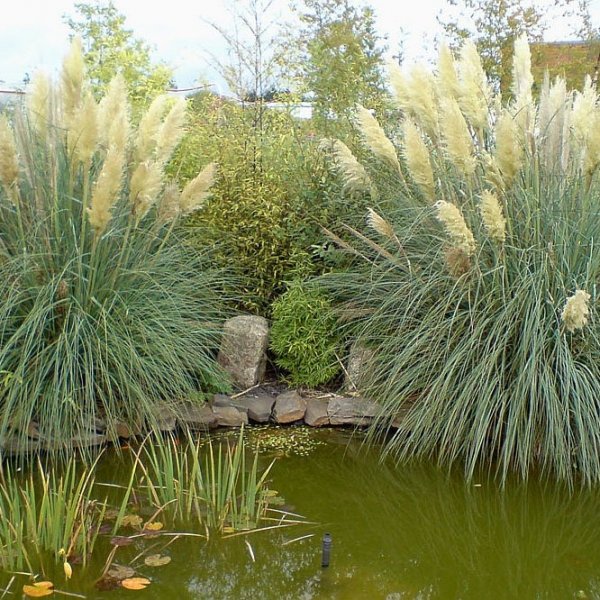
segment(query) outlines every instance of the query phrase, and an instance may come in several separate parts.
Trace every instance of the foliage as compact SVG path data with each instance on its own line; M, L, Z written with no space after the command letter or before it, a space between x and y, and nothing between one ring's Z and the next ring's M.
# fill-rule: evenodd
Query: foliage
M375 121L361 120L363 136L378 159L396 165L395 208L369 214L370 234L364 232L357 242L365 259L361 270L325 277L323 283L336 297L362 341L377 350L364 393L381 403L382 412L370 437L389 436L387 451L400 459L435 456L440 464L462 463L469 478L481 462L504 480L513 469L525 478L533 467L571 483L577 479L589 484L600 481L600 423L597 400L600 389L600 338L598 329L596 281L600 275L600 256L595 241L600 233L598 221L600 145L596 125L600 120L599 100L589 80L584 92L571 96L560 79L542 90L538 104L532 100L528 44L521 38L516 45L513 76L515 100L497 113L498 99L488 94L481 105L482 67L471 52L463 56L462 72L479 73L460 95L452 91L454 65L447 60L439 72L438 88L445 91L430 103L408 105L410 115L403 124L401 161ZM399 429L391 430L389 416L403 414Z
M289 285L288 290L273 303L272 325L270 333L270 344L275 356L276 363L287 371L292 385L313 387L329 382L339 371L340 338L336 328L336 319L327 298L316 289L309 288L300 281L294 281Z
M385 48L375 29L375 17L372 9L367 6L357 8L347 0L304 0L296 9L301 25L295 36L294 42L298 49L297 68L300 80L304 81L307 90L312 95L314 119L318 130L325 135L331 135L330 124L332 116L342 121L348 117L358 102L378 109L385 105L386 100L385 83L383 75L383 56Z
M172 70L163 63L152 63L151 48L142 40L134 37L133 31L125 27L125 16L119 12L112 0L106 3L97 0L87 3L83 2L73 5L77 15L65 18L66 23L73 33L81 37L84 45L84 57L94 92L97 97L101 97L107 90L109 84L117 74L121 74L125 79L130 99L134 107L145 107L158 95L165 92L172 79Z
M284 289L284 280L298 276L322 272L330 267L321 253L325 239L321 224L334 229L344 215L350 221L365 208L359 197L346 202L336 194L337 184L332 183L324 156L304 124L295 120L287 110L266 109L258 126L253 107L242 106L205 94L193 100L195 107L192 125L171 163L172 173L185 181L196 166L214 160L220 165L219 176L209 202L189 221L201 246L213 248L213 258L219 266L235 269L241 280L243 294L241 301L244 309L268 315L271 303Z
M44 77L36 80L27 105L15 115L14 131L6 119L0 116L0 372L8 374L0 391L0 439L27 446L29 428L34 427L40 444L51 449L68 448L72 439L88 436L98 416L106 420L109 436L115 436L117 422L151 426L156 422L159 402L170 407L202 386L218 385L224 378L214 359L223 312L221 275L210 268L177 227L179 214L190 214L205 199L212 169L205 170L181 192L172 184L164 186L163 166L181 135L185 105L178 101L168 110L163 96L154 102L138 131L130 134L124 83L118 77L98 107L85 85L79 47L75 41L63 68L60 94Z
M548 26L547 16L549 7L536 1L525 3L520 0L448 0L446 9L442 10L438 18L453 48L457 48L463 40L472 38L476 41L485 71L492 80L498 83L503 93L510 93L510 69L512 58L512 50L515 40L525 33L531 41L541 41ZM575 0L554 0L554 8L558 7L565 15Z
M258 452L255 452L253 460L248 464L243 427L236 441L230 445L207 443L201 437L194 442L190 433L186 444L182 446L173 438L165 442L144 444L138 453L140 470L142 471L148 498L157 508L166 507L176 520L183 522L188 526L194 522L209 531L224 533L228 531L254 529L268 517L269 497L277 495L269 493L267 478L275 461L260 471L258 464Z

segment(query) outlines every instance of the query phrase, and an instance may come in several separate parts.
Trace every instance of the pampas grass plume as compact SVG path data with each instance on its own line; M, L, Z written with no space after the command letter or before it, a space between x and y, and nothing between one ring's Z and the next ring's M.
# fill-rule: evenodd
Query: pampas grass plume
M437 82L441 97L450 97L458 99L460 95L460 86L457 74L455 61L452 52L446 44L441 44L439 52Z
M589 293L583 290L577 290L574 295L570 296L567 300L561 314L561 318L567 330L571 333L578 329L582 329L587 324L589 316L589 301L591 297Z
M504 243L506 236L506 222L499 199L494 193L488 190L484 190L481 195L479 206L484 226L490 238L499 243Z
M72 41L70 49L64 60L61 75L61 94L63 112L67 123L79 105L81 100L85 69L82 48L82 43L80 37L75 37Z
M435 86L435 81L431 73L423 65L417 65L412 69L409 89L410 93L410 107L412 112L428 135L433 139L438 138L439 121L437 105L437 96Z
M99 104L98 118L100 138L100 143L104 145L106 148L113 147L120 151L125 151L129 137L130 126L129 117L129 105L125 80L122 75L119 74L111 80L106 94Z
M155 98L141 119L138 129L135 145L135 157L136 161L142 163L152 158L156 145L156 138L161 125L162 119L165 112L168 96L162 95Z
M11 190L17 182L19 174L19 168L18 155L13 131L5 115L0 115L0 180L7 189ZM14 199L11 192L11 200Z
M529 46L526 35L523 34L516 40L514 45L512 90L515 99L513 108L516 120L522 132L529 133L533 126L533 122L532 113L534 108L532 95L533 77L531 73L531 58Z
M159 207L158 218L161 223L169 223L178 217L180 213L180 201L181 193L176 183L170 182L165 188Z
M396 169L401 174L401 167L394 147L392 143L387 137L384 131L374 116L364 107L358 106L356 110L356 117L360 131L366 143L374 154L380 159L386 162Z
M437 214L437 218L444 226L454 246L465 253L468 258L474 254L476 246L474 237L471 231L467 225L459 208L452 203L441 200L436 203Z
M367 221L368 226L374 230L381 235L390 239L395 239L395 233L392 225L372 208L368 208Z
M409 88L405 76L397 62L390 60L388 63L388 76L392 89L394 98L399 108L403 110L408 110L411 104Z
M98 142L98 107L91 93L87 93L81 103L75 110L71 119L67 133L67 142L70 154L73 153L73 158L83 164L85 168L89 167L90 163Z
M466 122L456 100L452 99L448 99L442 104L441 119L441 128L445 143L445 147L450 160L457 168L461 172L466 176L470 175L475 171L476 163L473 153L473 144L469 130Z
M31 85L26 98L27 111L29 120L35 130L40 137L45 138L47 131L49 116L49 107L51 92L50 80L46 74L38 71L33 76Z
M183 136L187 104L185 98L178 98L167 115L158 131L156 139L156 159L163 164L167 162L175 148Z
M330 151L334 159L336 169L344 181L344 188L352 192L369 192L372 188L372 182L364 167L358 160L345 143L340 140L334 139L323 139L319 145L320 149L324 151Z
M162 188L163 178L163 167L162 163L155 161L145 161L137 166L131 177L130 186L130 201L132 205L132 211L140 220L145 216L156 201Z
M406 119L402 126L404 143L403 152L404 157L411 176L429 200L433 201L435 194L434 178L428 149L422 137L414 123L410 119Z
M124 165L125 161L123 153L114 148L110 148L107 153L102 169L97 179L91 199L90 206L87 210L90 224L94 229L96 238L100 237L105 230L111 218L111 211L118 198L121 187Z
M460 93L458 99L462 112L474 128L484 131L488 126L488 110L487 97L490 93L486 75L481 64L481 60L474 43L470 40L466 40L461 48L460 59L458 64Z
M497 120L495 127L495 135L496 139L495 152L495 157L496 163L501 172L504 183L508 186L513 182L516 175L522 166L524 149L521 143L517 125L513 118L508 111L504 110Z
M180 212L184 215L189 215L200 208L210 193L210 189L213 185L216 179L218 167L216 163L213 162L204 167L198 175L192 180L187 183L182 192L179 201L179 206Z

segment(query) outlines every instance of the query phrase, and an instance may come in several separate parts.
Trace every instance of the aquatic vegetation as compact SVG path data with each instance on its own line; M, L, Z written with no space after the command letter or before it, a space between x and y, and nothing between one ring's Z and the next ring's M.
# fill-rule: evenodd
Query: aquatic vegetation
M7 375L0 390L0 441L27 447L33 423L36 441L51 450L70 448L72 439L85 438L101 418L113 439L119 422L151 428L157 421L157 402L175 411L178 399L191 396L196 390L225 385L225 378L213 357L219 341L219 326L226 314L223 299L223 274L215 272L191 245L179 223L179 216L189 215L204 203L217 170L211 163L181 191L164 175L165 164L184 133L186 101L159 97L149 108L137 129L131 124L124 82L118 76L111 84L105 97L97 103L85 78L80 42L75 41L64 63L60 85L38 75L24 105L17 106L11 123L2 115L0 122L0 372Z
M484 79L474 48L466 47L457 62L443 49L434 106L411 102L411 83L394 74L405 116L398 152L368 111L358 110L359 127L374 156L367 170L376 192L365 230L357 231L353 250L357 266L348 273L324 275L318 284L330 292L353 334L376 352L363 393L381 403L382 411L370 439L387 441L386 452L401 460L417 457L433 458L443 465L461 463L469 479L481 462L505 480L512 470L525 477L535 468L571 483L577 480L587 484L600 482L600 334L596 312L600 259L597 242L600 232L599 130L600 110L597 92L589 79L583 92L567 93L563 80L544 81L537 101L532 97L528 44L521 38L515 49L513 101L503 107ZM393 429L389 415L400 415ZM401 156L400 169L393 157ZM382 169L382 162L396 169Z

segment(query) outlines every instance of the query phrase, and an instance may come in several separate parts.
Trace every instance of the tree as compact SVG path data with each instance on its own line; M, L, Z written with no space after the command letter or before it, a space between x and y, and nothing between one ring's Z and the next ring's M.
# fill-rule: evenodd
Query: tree
M92 3L76 3L74 7L77 14L74 18L68 15L63 18L74 34L82 38L85 60L90 81L95 94L99 96L103 95L109 83L116 74L122 74L126 82L131 101L134 107L142 107L149 103L157 94L164 92L171 84L172 70L163 63L152 63L150 46L142 40L134 37L133 31L125 27L125 16L119 12L111 0L107 4L97 0Z
M332 117L342 118L348 116L358 103L377 109L383 105L386 97L383 69L384 41L376 32L374 11L369 7L356 8L347 0L302 0L302 5L295 8L302 25L295 36L295 45L298 51L297 70L314 102L313 113L316 123L327 129L327 121Z
M527 2L520 0L447 0L447 4L437 17L454 49L459 46L464 39L471 38L475 40L486 72L492 81L499 85L503 93L508 93L510 89L512 54L515 39L525 33L530 41L541 41L548 26L547 15L547 6L535 1ZM577 0L553 0L553 6L567 16L569 7Z

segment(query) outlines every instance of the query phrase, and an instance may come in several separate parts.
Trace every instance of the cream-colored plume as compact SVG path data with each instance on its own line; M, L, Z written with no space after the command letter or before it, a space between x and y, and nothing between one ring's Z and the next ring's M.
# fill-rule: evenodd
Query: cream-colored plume
M102 99L99 104L98 120L99 126L100 142L106 149L112 146L121 151L125 151L128 143L130 129L129 112L129 104L125 80L120 74L113 78L109 85L107 93Z
M447 99L442 103L441 114L441 129L444 140L447 153L450 160L463 175L467 176L472 174L476 167L476 161L473 155L473 142L466 122L456 100L452 99Z
M434 177L428 149L422 137L414 123L409 119L405 119L402 126L404 143L403 148L403 154L409 171L412 178L430 201L434 201L435 193Z
M82 43L80 37L75 37L72 41L70 49L64 60L61 75L61 92L62 108L65 121L68 124L75 111L78 107L81 101L83 86L85 69L82 48Z
M0 115L0 181L7 189L11 201L14 202L14 187L17 183L19 174L19 166L18 155L13 131L5 115Z
M571 101L572 95L567 93L566 83L563 78L557 77L553 85L549 85L547 76L543 84L539 102L538 119L537 123L538 137L540 141L540 154L543 162L548 169L560 167L564 170L568 163L570 147L569 132L571 109Z
M502 175L502 178L506 186L510 186L522 166L524 149L519 134L517 125L512 116L508 111L504 110L498 118L495 125L495 136L496 140L495 151L495 157L496 163Z
M364 167L357 159L347 145L340 140L334 139L322 139L319 145L320 149L327 152L331 152L334 160L335 167L344 182L344 188L351 192L370 192L372 189L372 182Z
M170 182L165 187L159 207L158 219L162 223L167 223L171 222L179 216L180 212L180 201L181 193L176 183Z
M192 180L187 183L182 192L179 201L179 208L182 215L188 215L201 208L207 198L210 194L210 189L213 185L216 179L218 168L218 164L213 162L204 167L198 175Z
M96 237L100 237L105 230L111 218L112 210L119 197L123 175L125 159L122 153L111 147L107 153L103 166L95 184L88 212L89 221L94 230Z
M435 81L430 71L421 65L416 65L411 72L410 89L411 111L425 132L433 139L437 139L439 132L439 121L437 105L437 96L435 86Z
M506 238L506 222L499 199L494 193L488 190L484 190L481 195L479 206L484 226L490 238L496 242L503 243Z
M452 53L448 46L442 43L439 50L438 64L437 83L441 97L459 99L461 90L457 74L455 61Z
M409 87L403 72L397 62L393 61L388 61L388 76L394 94L393 95L399 108L405 111L410 110L410 106L411 102L410 97Z
M356 110L356 117L360 131L367 145L373 153L381 160L386 162L401 173L401 167L394 147L392 143L388 138L376 119L365 107L358 106Z
M137 162L145 162L153 157L156 146L157 137L167 105L168 95L162 95L155 98L141 120L137 131L137 135L135 143L135 158Z
M516 40L514 45L512 90L514 98L513 105L513 113L521 131L525 133L529 133L533 130L535 112L532 94L533 78L531 71L531 56L527 37L524 33Z
M168 160L183 136L186 116L186 108L187 104L185 98L178 98L174 103L172 107L158 131L156 139L156 160L164 165Z
M34 74L26 99L27 112L29 120L37 134L43 138L46 136L49 119L51 88L50 81L47 75L39 71Z
M374 210L372 208L368 208L367 221L367 225L381 235L388 238L392 240L396 238L394 230L391 224L379 214Z
M600 114L599 99L590 78L586 77L583 93L576 93L571 114L571 121L573 134L580 147L582 157L583 169L589 180L600 163L600 136L598 132L600 125Z
M98 142L98 121L97 117L98 109L97 105L91 93L87 92L81 103L76 108L70 120L67 132L67 142L69 154L72 155L74 160L84 165L85 170L89 167Z
M476 247L475 239L471 231L467 225L459 208L452 203L443 200L436 203L437 213L437 218L444 226L452 242L452 245L464 252L469 258L474 254Z
M589 293L583 290L577 290L574 295L570 296L567 300L561 314L561 318L568 332L573 332L578 329L582 329L588 322L590 310L589 301L591 297Z
M471 40L466 40L461 49L458 66L460 93L458 100L461 109L467 120L476 129L482 131L486 130L488 126L488 101L491 96L490 88L475 45Z
M146 161L138 165L131 176L130 187L130 200L133 212L139 220L144 217L157 200L162 188L163 180L163 164L156 161Z

